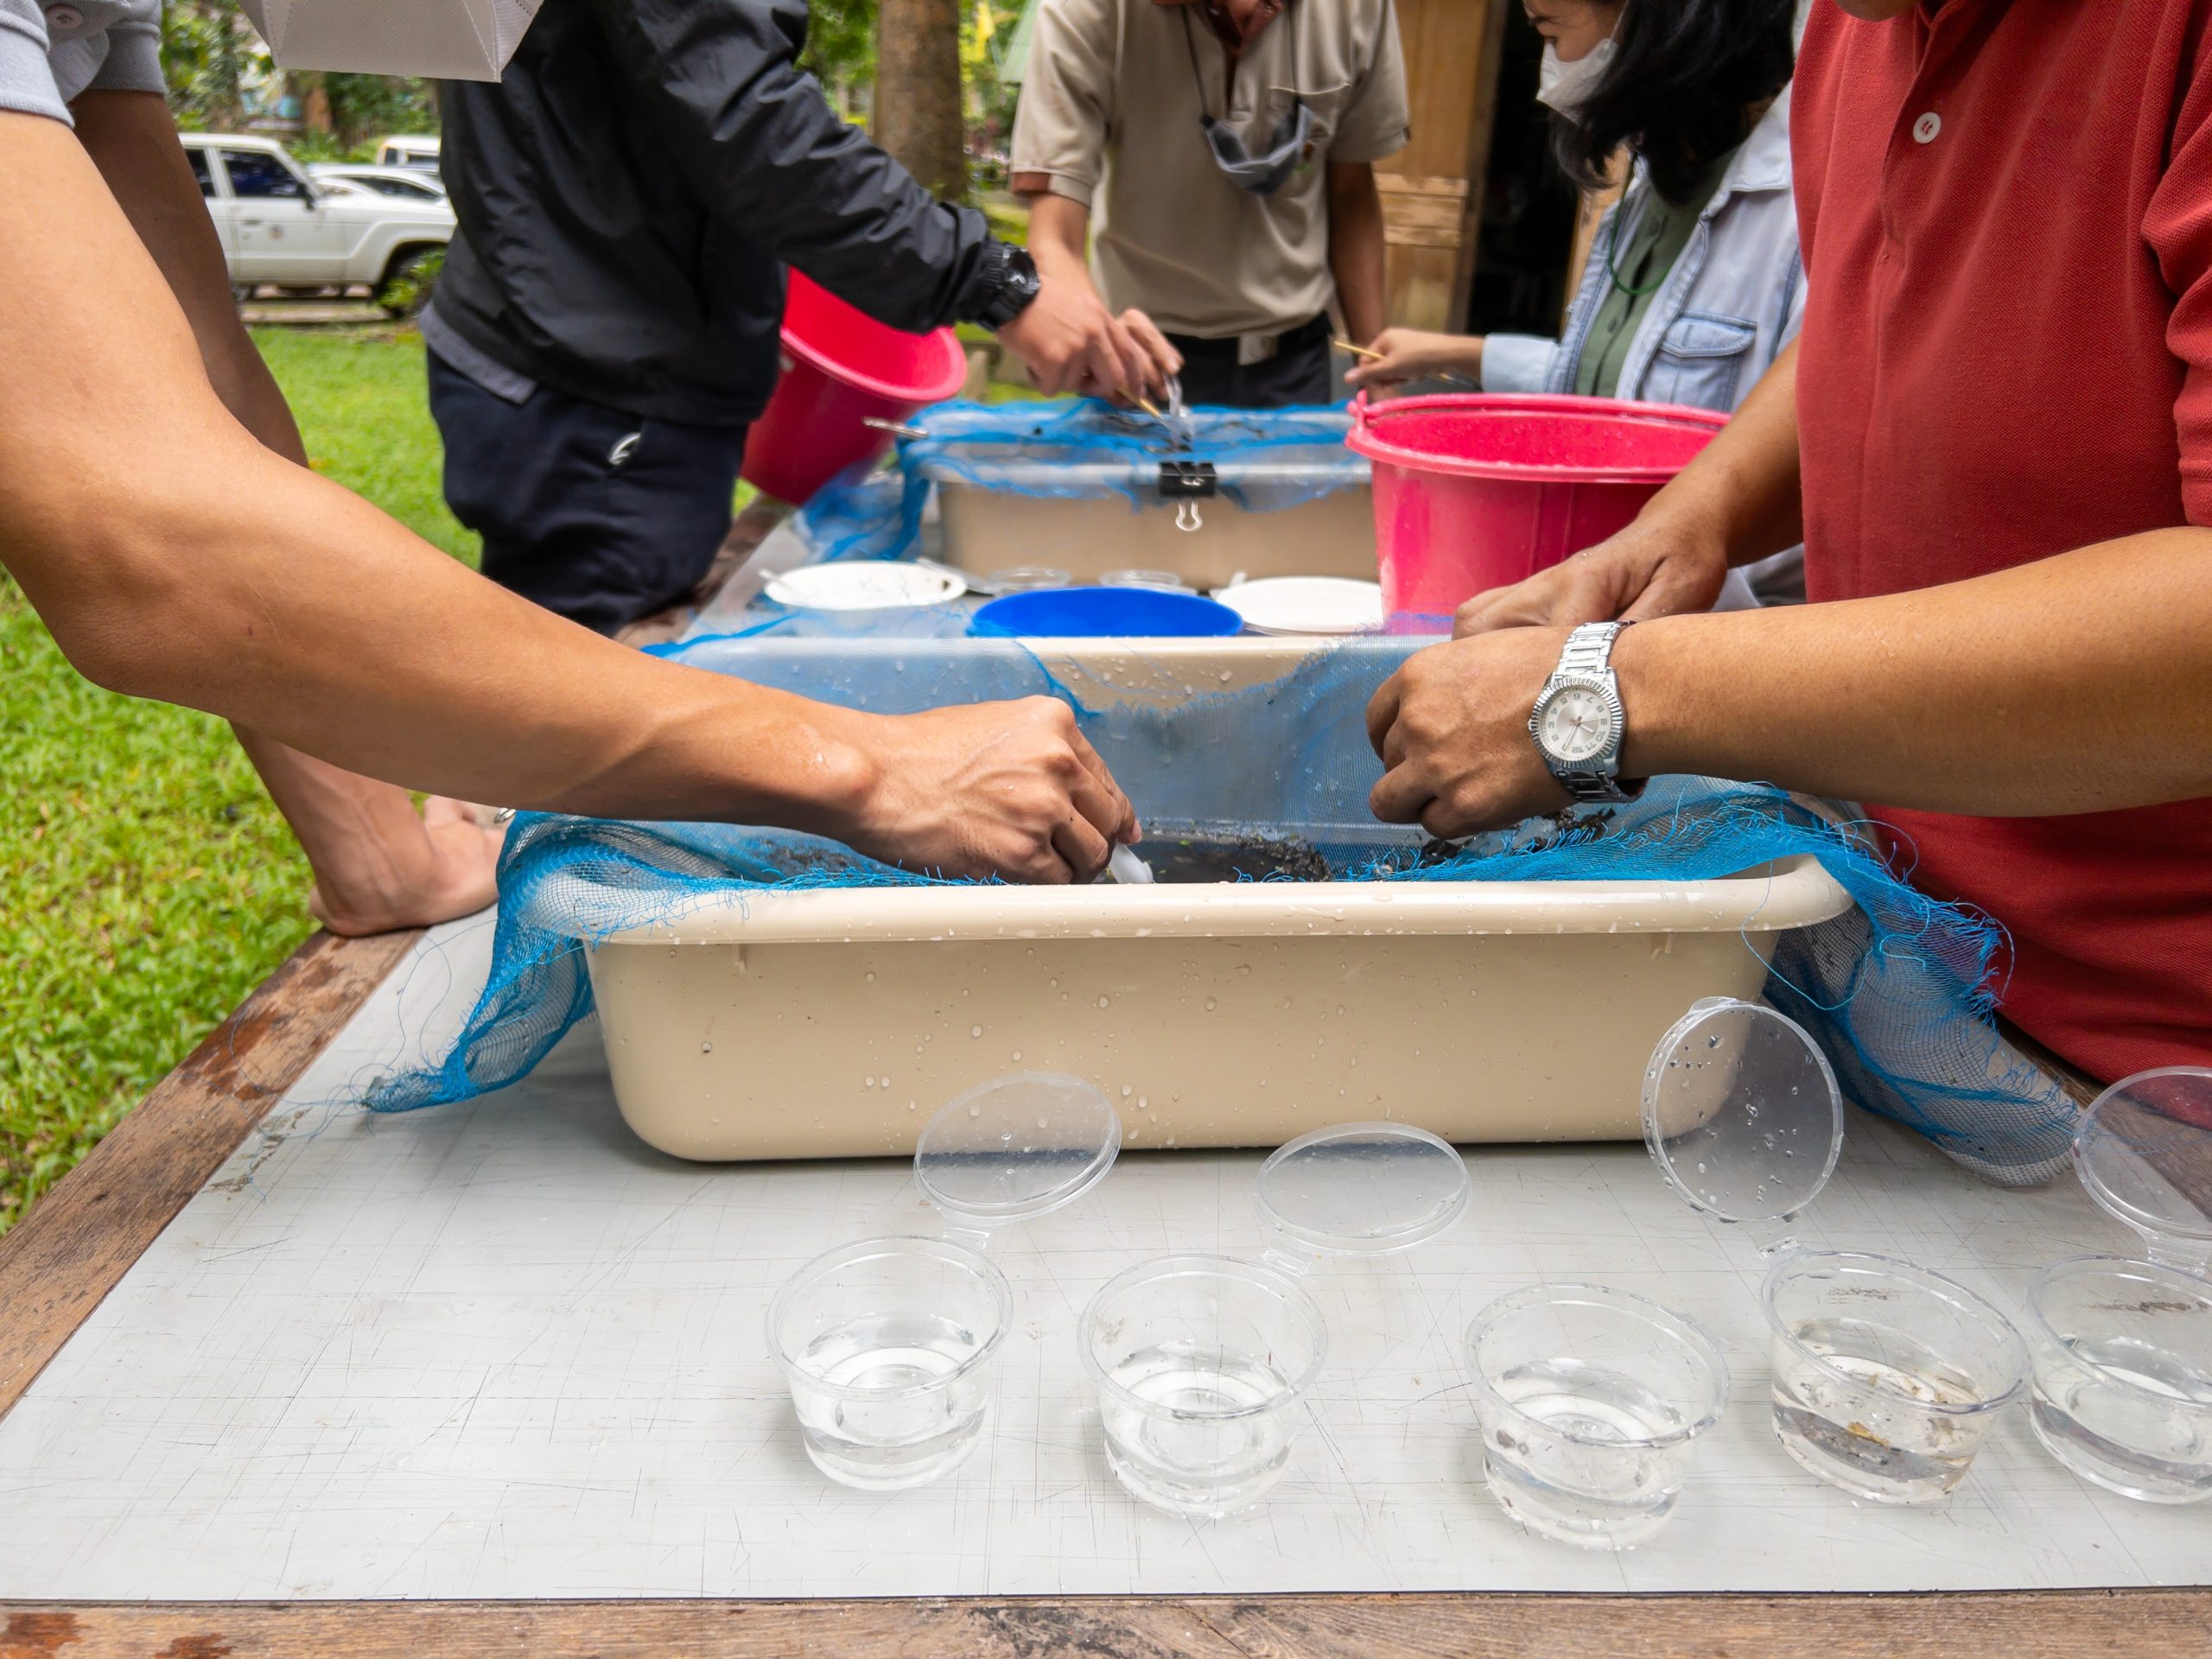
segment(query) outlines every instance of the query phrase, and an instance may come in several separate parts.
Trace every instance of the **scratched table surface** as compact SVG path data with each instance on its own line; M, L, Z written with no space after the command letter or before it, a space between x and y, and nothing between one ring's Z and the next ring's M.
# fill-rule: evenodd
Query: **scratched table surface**
M1640 1145L1468 1149L1473 1203L1459 1229L1403 1258L1316 1276L1332 1348L1287 1480L1252 1516L1205 1525L1147 1512L1123 1496L1105 1465L1072 1334L1084 1300L1123 1266L1171 1249L1256 1254L1252 1154L1131 1155L1077 1211L1032 1224L995 1248L1018 1296L988 1437L964 1466L931 1488L871 1496L830 1485L806 1462L761 1326L772 1289L819 1250L871 1233L935 1230L903 1163L690 1166L649 1151L623 1128L588 1025L523 1084L474 1103L385 1119L353 1106L364 1078L439 1041L482 973L489 930L480 923L433 933L159 1238L0 1424L0 1598L191 1599L894 1595L1434 1590L1910 1590L2179 1585L2203 1579L2212 1510L2145 1507L2088 1488L2050 1459L2013 1411L1947 1506L1911 1511L1857 1504L1805 1477L1771 1435L1757 1241L1690 1212L1661 1184ZM1722 1336L1735 1376L1726 1418L1706 1439L1678 1515L1656 1541L1625 1555L1589 1554L1522 1534L1478 1483L1461 1333L1491 1297L1530 1282L1590 1280L1651 1294ZM1884 1248L1950 1273L2012 1308L2037 1267L2128 1242L2067 1182L2025 1194L1981 1186L1901 1131L1854 1116L1836 1180L1798 1228L1808 1245Z

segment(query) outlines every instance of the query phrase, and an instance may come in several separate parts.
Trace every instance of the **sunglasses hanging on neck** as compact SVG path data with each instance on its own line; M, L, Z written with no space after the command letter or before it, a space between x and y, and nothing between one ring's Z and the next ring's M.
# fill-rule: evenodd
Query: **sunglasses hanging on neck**
M1278 122L1263 150L1254 155L1241 135L1209 112L1190 19L1190 5L1179 6L1200 112L1199 120L1204 139L1218 169L1238 188L1263 198L1275 194L1296 169L1310 142L1313 117L1301 97L1294 90L1292 108ZM1292 27L1292 78L1294 87L1298 79L1298 47L1294 21Z

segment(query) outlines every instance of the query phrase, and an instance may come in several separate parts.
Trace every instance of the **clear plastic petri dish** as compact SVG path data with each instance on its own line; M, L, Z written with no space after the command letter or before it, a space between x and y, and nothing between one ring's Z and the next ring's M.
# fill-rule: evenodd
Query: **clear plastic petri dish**
M810 1261L778 1290L766 1317L768 1346L787 1380L807 1455L823 1473L840 1484L868 1491L899 1491L936 1479L960 1464L981 1440L991 1408L993 1363L1009 1323L1013 1298L1004 1274L976 1253L949 1240L888 1236L848 1244Z
M1526 1287L1491 1302L1471 1323L1466 1338L1487 1485L1507 1514L1542 1537L1592 1548L1628 1548L1652 1536L1672 1514L1687 1480L1695 1439L1717 1421L1727 1395L1728 1372L1719 1344L1697 1323L1639 1295L1593 1285L1567 1284Z
M2091 1256L2061 1262L2039 1274L2027 1293L2028 1333L2033 1370L2029 1415L2034 1433L2056 1459L2085 1480L2129 1497L2160 1503L2186 1503L2212 1498L2212 1282L2158 1264Z
M1642 1090L1642 1113L1647 1148L1669 1182L1693 1207L1729 1223L1783 1222L1803 1209L1826 1187L1839 1159L1844 1133L1841 1094L1827 1058L1803 1027L1764 1005L1732 999L1706 999L1696 1003L1661 1039L1648 1066Z
M1111 588L1131 588L1160 591L1187 593L1195 591L1181 575L1171 571L1143 569L1123 569L1105 572L1098 579L1098 585Z
M1289 1465L1306 1394L1319 1374L1326 1348L1325 1322L1312 1298L1291 1278L1266 1266L1222 1256L1176 1255L1143 1262L1113 1279L1089 1302L1077 1325L1080 1357L1098 1389L1107 1460L1127 1491L1147 1504L1179 1515L1213 1518L1249 1509L1280 1482Z
M1899 1505L1941 1503L1961 1483L2000 1412L2021 1395L2028 1372L2025 1345L2008 1319L1991 1304L1946 1276L1899 1260L1866 1252L1801 1252L1780 1258L1765 1277L1761 1297L1770 1326L1774 1427L1785 1451L1810 1473L1860 1498Z
M1381 1256L1407 1250L1437 1236L1458 1222L1468 1208L1471 1182L1463 1159L1449 1143L1430 1132L1403 1123L1370 1121L1331 1126L1300 1135L1277 1149L1263 1164L1255 1182L1255 1200L1273 1265L1303 1272L1317 1256Z
M1065 588L1073 580L1068 571L1054 568L1033 566L1014 566L995 570L971 584L987 594L999 596L1012 593Z
M2202 1277L2212 1274L2212 1069L2169 1066L2140 1072L2113 1084L2090 1106L2077 1132L2072 1154L2082 1185L2094 1201L2141 1236L2152 1261Z
M918 1186L959 1236L979 1243L998 1227L1037 1218L1074 1203L1103 1179L1118 1157L1123 1134L1118 1116L1100 1090L1084 1079L1065 1074L1027 1071L992 1080L956 1097L931 1119L918 1138L914 1161Z

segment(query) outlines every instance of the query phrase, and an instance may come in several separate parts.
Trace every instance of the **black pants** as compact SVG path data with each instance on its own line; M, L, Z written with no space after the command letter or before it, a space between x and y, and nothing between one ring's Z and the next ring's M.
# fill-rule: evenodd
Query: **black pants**
M431 353L429 356L429 400L445 447L444 493L455 518L483 537L482 574L552 611L604 632L680 600L705 575L728 527L746 429L690 426L652 420L540 386L520 404L496 396Z
M1328 318L1325 315L1280 336L1276 353L1261 362L1240 366L1236 340L1205 340L1174 334L1166 337L1185 359L1179 381L1186 404L1264 409L1330 403L1332 386Z

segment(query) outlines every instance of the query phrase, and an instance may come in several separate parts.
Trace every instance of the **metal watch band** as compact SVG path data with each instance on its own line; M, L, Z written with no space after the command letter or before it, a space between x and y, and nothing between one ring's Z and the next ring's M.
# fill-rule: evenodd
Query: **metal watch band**
M1610 654L1619 634L1629 626L1622 621L1583 624L1572 630L1564 646L1555 674L1595 677L1605 672L1609 665Z

